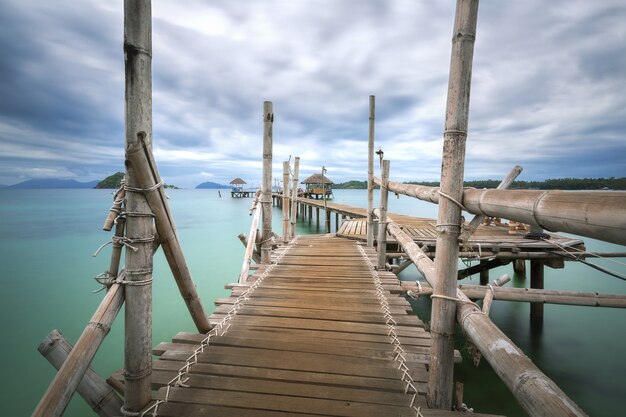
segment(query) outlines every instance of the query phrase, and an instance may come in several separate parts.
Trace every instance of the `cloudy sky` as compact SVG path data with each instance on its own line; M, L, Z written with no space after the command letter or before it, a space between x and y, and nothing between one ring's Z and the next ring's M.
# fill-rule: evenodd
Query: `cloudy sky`
M454 6L455 1L375 0L185 0L153 1L153 106L155 155L163 178L169 183L190 188L205 180L226 183L236 176L259 183L262 148L262 102L267 99L274 102L274 176L282 175L282 161L298 154L302 159L301 178L325 165L332 180L366 179L367 153L368 95L376 95L377 114L376 141L391 161L394 180L436 180L439 176ZM524 1L481 1L474 64L466 170L466 179L501 178L515 163L525 167L521 179L626 176L626 3L622 0L532 0ZM90 0L0 0L0 184L12 184L31 178L99 179L123 168L124 73L123 62L123 1Z

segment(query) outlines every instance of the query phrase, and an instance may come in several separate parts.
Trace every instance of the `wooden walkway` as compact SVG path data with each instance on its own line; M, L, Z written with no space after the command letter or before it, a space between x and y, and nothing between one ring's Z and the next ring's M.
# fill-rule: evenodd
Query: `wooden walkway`
M416 417L418 406L423 416L454 416L455 412L426 409L425 397L430 336L405 299L396 277L392 273L372 271L371 263L375 261L375 252L352 240L325 235L298 236L290 245L277 249L271 266L257 270L246 285L233 284L231 297L216 300L217 307L211 318L215 335L206 343L207 335L180 333L169 343L162 343L153 350L160 360L154 362L152 384L160 401L156 415L161 416L403 416ZM417 395L405 392L408 381L417 389ZM402 366L397 352L404 351ZM394 345L394 335L400 346ZM199 343L207 345L198 350ZM154 408L145 414L152 415Z

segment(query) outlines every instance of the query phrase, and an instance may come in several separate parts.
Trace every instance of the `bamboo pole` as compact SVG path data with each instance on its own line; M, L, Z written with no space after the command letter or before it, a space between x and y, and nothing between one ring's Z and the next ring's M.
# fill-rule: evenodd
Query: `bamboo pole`
M618 294L611 294L592 292L586 292L524 288L498 287L494 287L494 299L504 301L522 302L593 307L618 308L626 308L626 295ZM470 299L483 299L488 291L490 287L481 285L462 284L457 287ZM415 283L408 281L403 281L400 286L405 290L410 290L415 292L419 289ZM422 291L418 294L423 295L428 295L432 294L432 287L426 283L421 283Z
M289 239L289 218L290 214L289 205L289 188L290 166L290 161L283 161L283 184L282 207L282 236L283 242L287 242Z
M389 177L390 167L390 162L387 160L383 160L381 166L381 170L382 184L380 188L379 214L379 222L377 242L378 252L378 269L381 270L385 269L386 257L387 212L388 198L388 190L387 185Z
M262 218L262 240L261 255L262 263L269 264L271 260L271 233L272 229L271 224L272 217L271 206L271 189L272 167L272 151L273 129L273 103L266 100L263 104L263 174L261 198Z
M495 371L515 396L519 403L530 416L582 416L586 415L557 385L537 368L527 356L503 333L494 324L464 293L461 289L456 288L455 296L457 305L456 318L469 339L479 350ZM436 285L438 277L435 271L435 264L398 225L389 218L387 227L389 232L403 249L432 287ZM378 217L380 212L376 209L373 213Z
M141 176L148 174L146 168L134 160L134 155L144 155L143 149L150 149L152 136L152 85L151 62L152 39L151 16L151 0L124 0L124 41L126 80L125 94L126 177L127 184L126 207L126 236L133 241L133 250L126 249L125 266L126 280L134 284L125 287L125 389L124 408L125 412L138 412L151 400L152 334L152 285L152 241L154 237L152 222L152 212L144 194L128 190L143 188L154 183L142 184ZM161 237L166 241L169 233L159 230Z
M298 200L297 192L299 180L299 164L300 158L296 156L294 160L294 173L292 189L293 191L291 197L291 215L290 222L291 220L289 235L291 240L295 237L296 227L296 216Z
M260 254L257 250L253 250L251 258L255 263L260 263L261 258ZM248 244L248 239L247 237L244 233L240 233L238 236L239 239L246 248L247 248Z
M327 202L325 186L325 177L326 169L323 165L322 170L322 191L324 208L325 216L325 233L330 233L330 218L329 213L327 209Z
M374 134L375 124L375 96L370 95L369 100L369 123L368 146L368 193L367 226L367 247L373 247L373 240L374 232L372 210L373 210L374 186L373 180L374 172L374 142L375 138Z
M441 177L441 195L450 196L439 203L436 254L435 259L437 278L433 296L431 320L432 343L428 387L428 403L432 408L451 409L453 392L455 302L458 250L458 240L461 230L461 208L454 202L462 200L465 148L467 133L473 52L475 38L478 7L478 0L457 0L453 37L447 102Z
M77 388L77 391L94 412L101 417L111 417L118 416L123 403L121 399L109 385L89 366L84 375ZM44 339L38 347L38 350L58 371L67 359L72 350L72 346L67 342L58 330L54 329Z
M263 208L257 207L255 211L250 229L249 237L248 239L242 267L239 278L239 283L245 283L247 280L250 267L250 262L254 252L254 248L258 232L258 226L260 215Z
M125 178L122 178L120 188L115 192L114 197L114 201L112 206L109 211L107 218L106 218L102 228L105 231L110 231L113 227L116 218L120 215L125 196Z
M565 232L623 245L626 245L626 192L607 191L577 192L554 190L486 190L464 189L461 201L469 213L503 218L540 227L551 232ZM389 188L392 192L417 198L421 200L438 204L440 197L438 193L439 188L401 183L390 181ZM380 185L380 179L374 177L374 182Z
M101 303L76 343L74 348L62 365L31 416L40 417L61 416L82 380L104 338L110 330L112 324L124 301L124 289L118 284L112 284Z

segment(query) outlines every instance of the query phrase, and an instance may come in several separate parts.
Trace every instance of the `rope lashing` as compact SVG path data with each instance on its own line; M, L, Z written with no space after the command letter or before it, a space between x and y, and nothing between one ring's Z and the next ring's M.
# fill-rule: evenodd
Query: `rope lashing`
M188 357L184 364L179 370L176 376L167 383L166 394L163 400L158 400L152 405L143 411L140 416L150 415L153 417L158 417L158 409L160 405L169 401L170 391L172 387L179 387L184 388L189 387L186 383L190 378L189 373L192 366L198 362L198 355L204 352L204 349L210 345L211 338L225 335L233 323L229 323L242 307L244 302L249 300L250 296L262 283L277 264L288 251L286 249L296 244L300 236L296 236L287 246L283 252L277 257L274 263L270 264L262 274L248 288L245 292L238 297L232 307L227 313L225 317L207 333L205 338L201 342L197 349ZM153 412L147 415L151 411Z
M398 362L398 370L402 371L401 381L405 382L405 395L411 395L410 407L416 410L417 416L421 415L419 408L414 405L417 398L418 392L415 386L408 367L406 363L405 351L402 347L396 331L397 324L392 315L390 305L388 301L378 272L361 245L357 246L372 276L376 290L376 295L380 302L382 311L388 331L388 335L390 338L390 344L394 346L394 361Z
M449 200L460 208L464 211L468 212L468 211L464 206L464 205L451 196L445 193L440 190L437 190L437 193L443 197Z
M164 181L162 180L155 184L150 187L144 188L130 187L132 186L124 185L125 192L126 191L140 193L144 193L151 192L156 190L164 185Z
M92 255L92 257L96 257L103 248L110 244L112 244L114 247L125 246L130 249L134 252L138 252L138 248L131 245L138 243L148 243L153 242L155 238L154 236L143 238L132 238L116 236L112 236L111 240L101 245Z

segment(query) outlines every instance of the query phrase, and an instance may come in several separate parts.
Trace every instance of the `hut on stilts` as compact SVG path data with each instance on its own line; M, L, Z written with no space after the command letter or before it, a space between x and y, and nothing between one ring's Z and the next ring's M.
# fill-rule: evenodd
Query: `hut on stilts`
M305 189L303 193L304 197L307 198L323 199L325 194L326 199L333 199L332 185L335 184L328 178L324 175L318 173L310 176L301 183L305 185Z
M248 191L244 189L244 185L247 184L245 181L238 177L234 179L229 183L231 187L231 197L235 198L250 197L251 195L250 191Z

